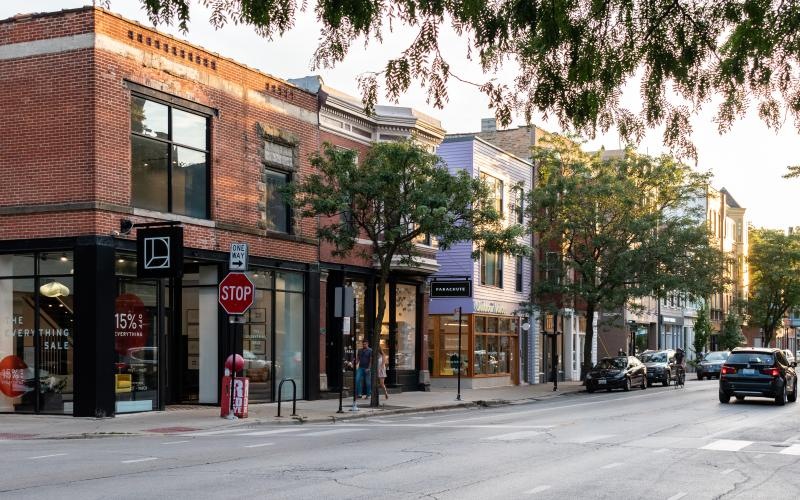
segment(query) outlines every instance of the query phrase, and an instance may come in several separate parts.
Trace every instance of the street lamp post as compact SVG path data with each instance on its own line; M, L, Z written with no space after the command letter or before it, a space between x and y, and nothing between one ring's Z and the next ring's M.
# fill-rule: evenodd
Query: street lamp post
M548 333L547 329L546 318L548 314L542 314L542 332L544 336L550 339L551 343L551 376L554 384L553 391L558 391L558 366L559 358L557 352L557 338L560 333L557 328L558 324L558 313L556 312L553 317L553 331Z

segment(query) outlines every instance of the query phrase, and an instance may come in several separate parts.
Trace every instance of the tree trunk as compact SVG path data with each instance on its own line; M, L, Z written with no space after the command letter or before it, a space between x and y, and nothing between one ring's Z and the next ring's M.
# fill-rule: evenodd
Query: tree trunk
M775 326L773 325L768 325L764 330L764 343L763 347L768 347L770 343L774 340L775 332Z
M374 318L374 326L370 343L373 353L370 374L371 386L370 407L379 407L379 393L377 385L378 359L378 349L380 345L380 335L382 323L386 308L386 286L388 282L389 268L382 266L377 287L377 301L376 314ZM384 362L388 367L388 356L389 346L387 346L387 352L384 353Z
M585 376L592 368L592 350L593 338L595 334L593 319L596 307L595 302L587 302L586 313L586 333L583 352L583 359L580 379L585 381Z

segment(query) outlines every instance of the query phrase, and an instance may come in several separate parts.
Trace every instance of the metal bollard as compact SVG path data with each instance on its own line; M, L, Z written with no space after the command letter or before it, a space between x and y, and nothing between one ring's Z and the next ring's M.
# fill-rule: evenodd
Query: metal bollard
M277 417L281 417L282 388L283 384L288 381L291 382L293 389L292 404L293 402L292 412L291 416L296 416L296 384L294 380L289 378L285 378L280 382L278 390L278 398Z

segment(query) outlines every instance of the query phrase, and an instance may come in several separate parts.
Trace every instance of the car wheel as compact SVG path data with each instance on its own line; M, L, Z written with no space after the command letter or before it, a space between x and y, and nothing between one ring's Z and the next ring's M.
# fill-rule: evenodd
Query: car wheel
M702 381L705 378L700 374L698 372L697 379L698 380Z
M745 396L735 396L736 400L739 401L743 401L745 400Z
M724 404L728 404L730 400L730 395L721 390L719 392L719 399L720 403Z
M631 387L631 383L630 378L626 377L625 377L624 381L623 390L627 392L630 391Z
M588 393L594 393L595 391L594 387L588 386L587 385L587 389L586 389Z
M652 383L650 379L649 380L648 378L646 383L647 387L652 387L653 384Z
M611 388L610 387L606 389L607 392L611 392Z
M793 384L793 389L791 395L787 396L788 402L796 402L797 398L797 381L796 378Z
M648 385L646 379L646 377L643 377L641 382L641 386L640 386L642 390L644 390L646 389Z
M786 388L784 383L775 397L775 404L779 406L782 406L786 404L787 398Z

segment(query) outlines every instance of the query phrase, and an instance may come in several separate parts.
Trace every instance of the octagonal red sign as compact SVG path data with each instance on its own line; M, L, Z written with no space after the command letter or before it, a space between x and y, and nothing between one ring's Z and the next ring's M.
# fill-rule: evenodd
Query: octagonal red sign
M220 304L227 313L234 315L242 314L250 308L253 302L255 289L254 285L244 273L236 272L231 272L219 283L219 291L218 295Z

